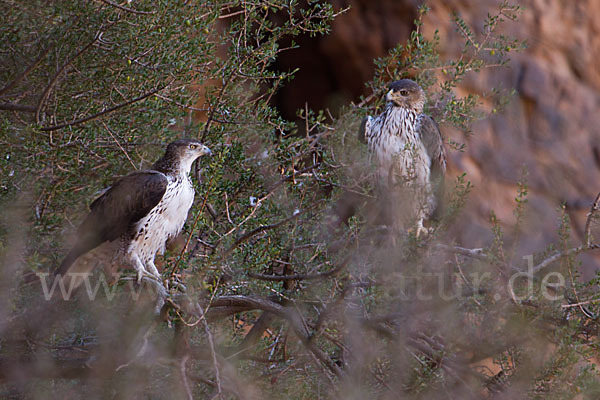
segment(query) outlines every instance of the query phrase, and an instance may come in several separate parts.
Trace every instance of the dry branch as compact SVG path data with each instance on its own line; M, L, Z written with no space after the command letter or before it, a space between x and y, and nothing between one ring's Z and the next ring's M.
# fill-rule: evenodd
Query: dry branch
M0 90L0 96L4 95L7 92L16 86L36 68L46 56L50 52L51 47L47 47L42 53L24 72L19 75L11 82L5 86ZM35 107L34 110L35 112Z
M40 114L43 107L50 93L56 84L61 75L66 72L68 68L72 65L72 63L90 48L102 37L102 32L98 32L95 36L93 40L91 41L80 50L63 65L56 73L52 79L46 87L39 100L35 111L35 115L36 123L40 124Z
M261 274L249 272L248 275L249 277L261 280L270 281L278 281L301 280L313 280L326 278L335 275L343 270L348 264L351 258L352 257L348 256L337 266L331 270L312 274L302 274L280 275L273 275Z
M66 127L78 125L87 122L94 120L104 115L108 114L117 110L145 99L151 96L160 91L164 90L170 83L162 87L157 88L140 96L97 113L90 116L79 119L71 122L67 122L60 124L48 127L44 127L39 130L44 131L52 131L61 129Z
M599 192L591 206L590 210L587 216L584 233L584 239L587 246L589 247L592 245L591 240L592 242L591 229L591 222L595 213L597 212L599 208L600 196L600 192Z
M36 107L29 105L20 104L14 103L0 103L0 110L11 111L28 112L32 113L36 112Z
M133 9L120 5L109 0L99 0L102 2L106 4L124 11L135 14L142 15L148 15L155 14L155 12L140 11L138 10Z
M284 307L274 302L264 299L246 296L223 296L213 300L212 304L207 313L206 318L210 319L215 316L231 315L241 311L260 310L271 313L276 316L285 320L290 324L294 332L309 351L332 372L339 377L343 375L343 371L331 359L328 355L324 352L311 340L312 336L303 322L301 316L295 308L289 307Z
M224 252L223 257L224 258L228 257L234 250L242 244L258 234L263 232L277 228L281 226L286 223L296 219L307 211L313 207L310 207L297 212L292 215L285 218L275 223L267 225L262 225L258 227L251 231L244 234L240 237Z

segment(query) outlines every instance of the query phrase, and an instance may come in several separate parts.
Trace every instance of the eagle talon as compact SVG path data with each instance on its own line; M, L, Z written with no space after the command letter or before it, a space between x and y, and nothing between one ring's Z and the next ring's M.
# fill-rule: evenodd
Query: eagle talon
M183 284L181 280L177 279L173 279L168 281L167 282L171 288L172 287L174 289L178 289L183 292L187 292L187 287Z
M160 283L162 284L162 278L160 275L156 275L152 273L146 272L145 272L144 276L147 277L147 278Z
M152 281L160 284L164 286L160 275L156 275L145 270L144 269L140 269L139 271L138 269L136 276L137 276L136 283L137 285L141 285L143 279L145 278Z
M420 239L422 234L424 238L425 237L429 235L429 230L423 227L418 227L416 230L416 237Z
M140 269L137 269L136 274L136 284L137 286L141 285L141 283L144 273L144 271Z

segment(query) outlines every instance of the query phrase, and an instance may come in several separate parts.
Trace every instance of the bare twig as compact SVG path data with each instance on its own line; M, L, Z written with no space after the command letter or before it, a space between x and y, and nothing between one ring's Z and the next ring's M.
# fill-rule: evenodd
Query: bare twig
M210 329L206 320L204 317L204 310L199 306L197 306L198 311L202 314L201 318L204 328L206 334L208 339L210 352L211 354L213 364L215 371L215 380L218 397L222 394L222 389L220 375L220 370L219 365L217 359L217 355L213 338Z
M91 41L80 50L59 69L54 76L47 86L39 100L36 109L35 114L36 123L40 124L40 114L43 107L51 91L54 87L61 75L71 66L74 61L78 58L86 51L94 45L102 36L102 32L98 32L95 36L93 40Z
M201 136L199 140L203 141L209 130L213 121L218 108L225 93L226 88L232 80L236 74L231 73L226 81L224 81L220 89L218 97L217 97L215 106L210 108L210 111Z
M436 244L435 248L436 247L443 250L453 253L457 254L461 254L469 257L481 260L488 260L488 256L485 253L484 248L476 248L472 249L456 246L451 246L443 244Z
M249 232L246 233L236 240L234 244L232 245L224 252L223 257L224 258L228 257L235 249L248 240L254 236L260 233L277 228L280 226L297 218L313 207L310 207L297 212L292 215L282 220L272 224L266 225L262 225Z
M101 2L111 6L130 13L141 15L148 15L155 14L155 12L154 11L150 12L145 11L141 11L122 6L109 0L100 0Z
M587 216L585 227L584 239L587 246L589 247L592 245L591 240L592 242L591 229L591 222L595 213L599 210L600 195L600 191L596 197L593 203Z
M348 264L351 258L352 257L348 256L336 267L328 271L321 272L312 274L302 274L280 275L272 275L252 273L248 273L248 276L252 278L269 281L277 281L300 280L313 280L320 279L328 277L335 275L343 270Z
M534 274L549 266L554 262L562 258L573 255L592 250L600 249L600 244L591 244L587 245L583 245L562 251L557 251L533 267L532 272ZM461 254L469 257L484 261L491 261L491 259L485 254L484 249L480 248L470 249L457 246L451 246L443 244L437 244L436 247L449 252L457 254ZM509 265L510 268L521 273L527 274L527 272L515 266Z
M102 124L108 132L111 137L115 142L120 149L124 154L128 160L135 170L137 169L136 165L135 165L125 149L122 146L118 140L117 140L112 131L103 121Z
M221 15L217 18L221 19L225 19L238 15L248 12L246 11L248 10L244 9L242 10L241 10L224 15Z
M169 84L153 90L135 98L102 111L87 117L82 118L71 122L67 122L60 124L48 127L44 127L39 130L44 131L53 131L61 129L66 127L78 125L87 122L94 120L104 115L108 114L117 110L145 99L153 95L158 92L163 90L171 84Z
M188 380L186 364L189 359L189 355L185 355L181 358L180 363L180 373L183 385L185 389L188 400L193 400L194 398L191 388L190 388Z
M583 245L565 250L556 252L542 261L540 263L533 267L533 273L536 273L543 269L547 267L554 262L560 259L568 256L575 255L591 250L600 249L600 245L596 244L591 244L589 245Z
M135 361L140 359L145 353L147 349L148 345L148 339L153 330L153 328L157 325L156 321L150 325L148 329L144 334L142 338L142 343L140 347L132 359L123 364L119 365L115 370L116 372L131 365Z
M310 340L311 336L303 322L301 317L295 309L282 306L274 302L264 299L246 296L222 296L214 300L206 316L208 318L216 316L230 315L233 313L258 309L271 313L289 322L294 332L305 346L317 359L328 367L335 375L340 376L344 375L343 371L331 360L327 354L317 347L314 341Z
M36 107L34 106L21 104L13 103L0 103L0 110L11 111L29 112L32 113L36 112Z
M51 47L47 47L42 53L25 71L18 76L10 83L3 87L0 91L0 96L4 94L13 88L21 81L31 72L37 67L50 51Z
M591 300L582 301L577 303L573 303L565 304L561 305L562 308L568 308L579 307L585 305L591 304L595 304L600 302L600 299L589 299Z
M309 172L320 166L320 163L316 163L300 170L296 171L289 175L284 177L278 181L272 186L270 190L272 191L274 190L286 182L293 181L295 180L296 176Z

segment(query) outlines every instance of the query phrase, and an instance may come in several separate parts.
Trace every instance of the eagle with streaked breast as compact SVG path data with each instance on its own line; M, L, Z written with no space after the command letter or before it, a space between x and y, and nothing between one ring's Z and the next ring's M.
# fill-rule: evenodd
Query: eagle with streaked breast
M379 192L381 196L392 197L394 201L387 206L401 208L404 214L401 218L417 220L417 236L428 231L423 226L424 220L429 219L440 208L443 195L443 184L446 167L446 159L443 139L438 126L432 118L422 112L426 98L424 90L415 82L409 79L403 79L389 84L386 96L386 103L384 111L375 117L368 116L363 120L359 133L361 141L366 142L371 153L376 159Z
M140 281L143 275L159 280L160 275L154 263L155 254L164 253L167 241L179 234L186 220L194 198L194 190L189 175L192 164L199 157L211 154L211 150L196 139L180 139L169 144L163 156L148 170L136 171L119 179L99 197L91 203L89 213L78 229L76 243L69 252L56 272L55 276L67 276L72 267L87 253L97 248L95 259L83 267L87 272L98 264L97 258L103 258L102 262L129 266L135 269Z

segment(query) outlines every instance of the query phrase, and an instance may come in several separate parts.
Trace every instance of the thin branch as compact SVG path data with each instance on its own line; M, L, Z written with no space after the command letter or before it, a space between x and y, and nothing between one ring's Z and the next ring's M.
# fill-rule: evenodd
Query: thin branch
M557 251L533 267L532 272L534 274L547 267L557 260L568 256L580 254L580 253L593 250L600 249L600 244L590 244L588 245L583 245L562 251ZM443 244L437 244L436 247L449 252L457 254L461 254L469 257L484 261L490 261L490 258L484 253L484 249L478 248L474 249L470 249L457 246L450 246ZM521 273L528 273L515 266L509 265L510 268Z
M311 274L303 274L281 275L272 275L252 273L253 272L248 273L249 277L261 280L270 281L278 281L301 280L313 280L325 278L330 276L335 275L343 270L348 264L351 258L352 257L348 256L336 267L328 271Z
M60 124L48 127L44 127L39 130L43 131L53 131L61 129L66 127L78 125L87 122L94 120L104 115L115 111L119 109L145 99L163 90L170 85L170 83L162 87L157 88L133 99L97 113L90 116L79 119L71 122L67 122Z
M246 296L223 296L213 300L206 316L209 318L213 313L221 315L258 309L271 313L289 322L294 332L298 337L306 348L321 362L327 366L335 375L339 377L344 375L343 371L331 359L328 355L324 352L311 340L311 336L308 330L302 321L301 315L295 309L282 306L274 302L264 299Z
M283 184L283 183L291 181L295 181L296 176L309 172L316 168L320 167L320 163L316 163L297 171L295 171L291 174L282 178L272 186L270 190L272 191L274 190Z
M234 12L230 13L231 14L221 15L217 18L219 19L225 19L238 15L242 14L247 12L247 10L245 9Z
M141 11L122 6L109 0L100 0L101 2L127 12L140 15L149 15L157 13L153 11L152 12L142 11Z
M598 193L587 216L584 237L584 244L579 246L562 251L558 251L545 259L535 266L534 266L532 270L534 274L547 267L559 259L584 252L592 250L600 249L600 245L591 243L591 220L599 208L600 197L600 193Z
M187 396L189 400L193 400L193 394L188 382L188 380L186 364L189 359L189 355L184 355L181 360L180 363L180 374L182 378L182 382Z
M489 259L485 252L483 248L476 248L472 249L455 246L451 246L443 244L436 244L435 247L456 254L461 254L473 258L486 261Z
M115 372L117 372L124 368L128 367L135 361L139 361L146 352L148 348L148 341L150 335L158 323L155 320L148 328L148 330L144 333L141 346L133 357L133 358L115 368Z
M203 141L207 134L209 130L214 119L215 114L218 108L225 93L226 88L233 78L235 74L231 73L226 81L224 81L220 89L218 97L217 97L215 106L210 108L209 114L202 133L200 140Z
M586 219L584 239L587 246L589 247L592 245L591 240L592 242L591 229L591 222L595 213L599 210L600 195L600 191L596 197L591 207Z
M211 109L192 107L194 106L188 106L184 104L178 102L165 96L161 95L157 95L158 98L167 102L172 103L180 107L188 110L195 111L205 112L210 110Z
M34 106L21 104L13 103L0 103L0 110L13 111L27 112L34 113L36 112L36 107Z
M246 233L236 240L235 243L224 252L223 257L224 258L228 257L235 249L248 240L254 236L260 233L277 228L282 225L295 219L313 207L309 207L301 211L296 212L292 215L282 220L272 224L266 225L262 225L249 232Z
M565 304L561 305L561 308L570 308L582 306L582 305L595 304L599 302L600 302L600 299L593 299L589 300L583 301L577 303L573 303Z
M577 247L571 248L564 251L557 252L545 259L537 265L533 267L533 273L536 273L545 268L554 262L560 259L568 256L575 255L591 250L600 249L600 245L596 244L592 244L588 245L584 245Z
M103 122L102 123L102 124L108 132L111 137L115 142L120 149L124 154L132 166L133 166L134 170L138 169L130 157L127 152L116 138L114 134L110 128Z
M204 316L204 310L199 306L197 306L198 311L200 312L202 316L201 318L204 328L206 334L208 339L210 352L213 364L215 371L215 380L217 392L219 396L222 394L222 389L220 375L220 371L219 364L217 360L217 355L214 342L213 337L205 317Z
M46 56L50 52L51 46L47 47L39 57L22 73L18 76L10 83L3 87L0 91L0 96L4 94L13 88L21 81L31 72L37 67Z
M51 91L54 87L61 75L71 66L73 62L92 46L97 41L102 37L102 32L98 32L95 36L93 40L91 41L80 50L58 70L50 82L47 86L39 100L36 109L35 114L36 123L40 124L40 114L43 107Z

